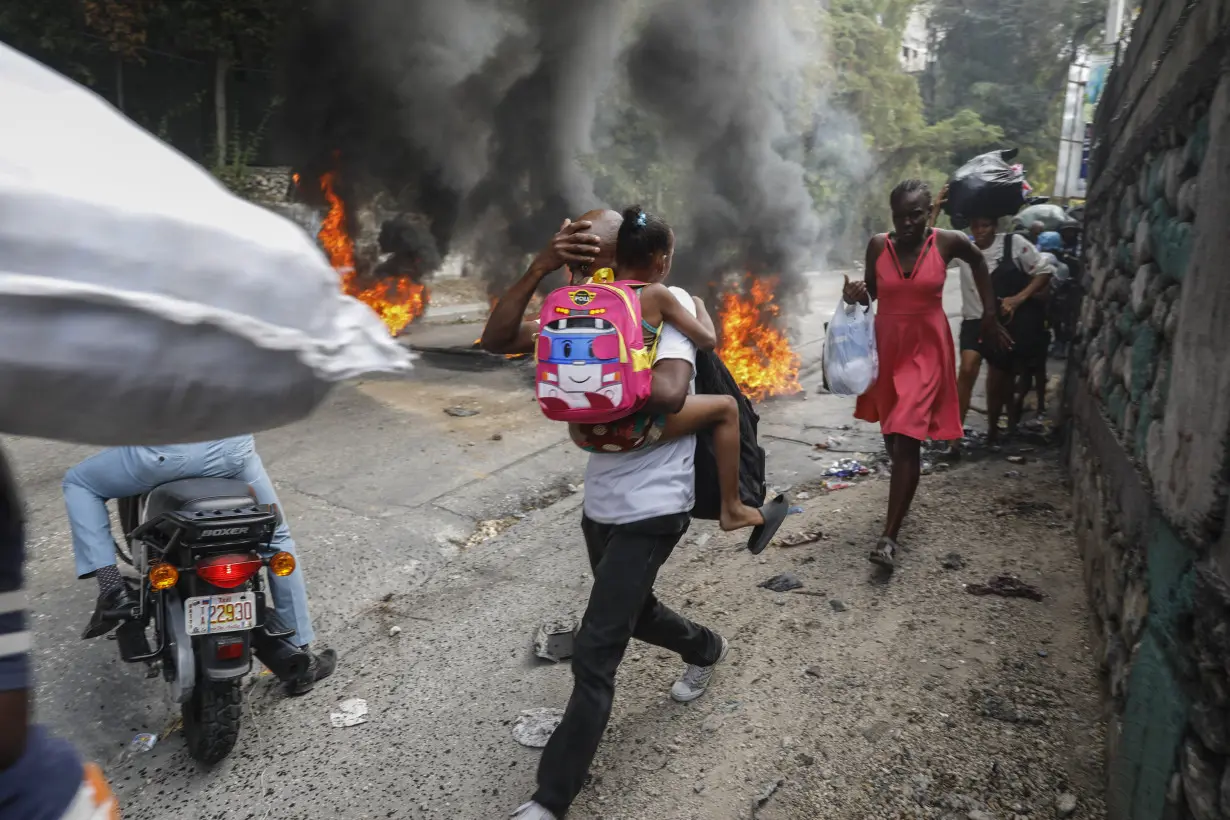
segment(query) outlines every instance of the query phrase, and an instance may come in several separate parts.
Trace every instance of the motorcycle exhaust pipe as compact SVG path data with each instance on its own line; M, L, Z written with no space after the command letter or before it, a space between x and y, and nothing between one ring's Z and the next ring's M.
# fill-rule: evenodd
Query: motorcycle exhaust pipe
M255 657L282 681L297 678L307 672L310 662L310 655L284 637L271 637L259 628L252 633L252 646Z

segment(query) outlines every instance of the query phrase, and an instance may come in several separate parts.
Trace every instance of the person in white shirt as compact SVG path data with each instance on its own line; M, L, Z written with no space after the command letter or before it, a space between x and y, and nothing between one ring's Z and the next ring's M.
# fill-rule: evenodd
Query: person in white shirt
M983 359L983 349L980 326L983 306L969 266L958 260L961 278L962 300L962 322L959 335L960 359L958 374L958 395L961 418L963 426L969 409L972 392L980 372ZM1031 243L1020 235L1012 235L1012 252L1010 262L1031 276L1030 285L1019 293L1002 301L1001 310L1009 315L1019 306L1045 288L1053 271ZM996 276L1004 265L1004 242L1008 234L997 233L997 220L987 218L973 218L970 222L970 230L975 246L982 251L991 272L993 290Z
M653 595L657 574L689 527L695 499L694 435L685 435L643 449L620 453L591 453L587 466L581 526L594 579L571 662L575 685L562 720L544 750L537 771L538 787L532 799L511 815L518 820L554 820L564 816L583 786L612 709L616 671L632 638L678 653L687 666L669 691L674 700L687 703L706 693L717 665L727 657L728 640L674 612ZM566 264L575 275L614 258L615 238L623 218L619 213L593 211L564 226L493 309L482 337L483 349L504 354L534 351L537 323L523 321L524 310L542 277ZM648 412L677 413L694 389L695 345L668 322L663 328L655 351L653 386ZM692 297L678 287L669 290L689 313L696 312Z

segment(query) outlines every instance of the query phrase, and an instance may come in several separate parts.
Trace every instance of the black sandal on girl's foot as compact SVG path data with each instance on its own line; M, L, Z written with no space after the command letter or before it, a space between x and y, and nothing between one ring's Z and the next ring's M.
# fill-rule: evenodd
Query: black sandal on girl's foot
M879 540L876 545L869 554L868 560L872 563L885 568L891 571L895 568L895 555L899 548L895 540L886 536L882 536Z
M757 555L764 551L781 526L789 511L790 504L784 494L780 494L761 508L764 523L754 528L749 538L747 546L752 554Z

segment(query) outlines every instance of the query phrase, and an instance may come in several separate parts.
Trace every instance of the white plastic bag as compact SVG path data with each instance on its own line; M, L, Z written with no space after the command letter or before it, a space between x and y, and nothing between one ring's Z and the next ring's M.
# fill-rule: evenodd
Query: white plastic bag
M843 298L839 303L827 330L823 359L825 377L830 391L837 395L856 396L865 393L874 383L878 374L878 358L875 339L873 310L857 304L849 306Z
M290 221L231 195L207 172L133 124L96 95L0 43L0 98L5 101L5 124L0 130L0 432L108 445L169 443L210 439L281 425L307 416L334 383L369 372L408 370L410 357L366 306L340 293L337 276L311 238Z

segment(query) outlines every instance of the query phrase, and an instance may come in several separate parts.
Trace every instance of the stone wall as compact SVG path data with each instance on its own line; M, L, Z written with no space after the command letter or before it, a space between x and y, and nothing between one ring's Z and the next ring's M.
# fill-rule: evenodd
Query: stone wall
M1230 75L1224 62L1230 42L1230 0L1145 1L1129 44L1110 78L1096 120L1093 173L1086 213L1087 295L1082 305L1078 344L1069 362L1065 404L1069 417L1068 462L1073 482L1076 531L1095 620L1095 646L1104 676L1108 725L1108 807L1111 820L1230 820L1230 529L1224 526L1230 446L1230 283L1226 247L1230 239Z
M288 203L291 186L291 169L287 167L252 167L244 170L243 174L233 179L231 183L236 193L245 198L260 204Z

